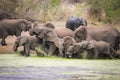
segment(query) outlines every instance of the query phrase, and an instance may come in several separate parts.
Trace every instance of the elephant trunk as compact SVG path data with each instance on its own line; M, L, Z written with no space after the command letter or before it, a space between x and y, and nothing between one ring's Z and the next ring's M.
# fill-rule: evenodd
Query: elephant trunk
M19 43L18 38L15 42L14 46L13 47L13 51L16 52L18 47L19 47Z
M30 28L29 33L32 37L34 34L34 33L33 29L31 29Z
M19 46L15 45L13 47L13 51L16 52L18 47Z

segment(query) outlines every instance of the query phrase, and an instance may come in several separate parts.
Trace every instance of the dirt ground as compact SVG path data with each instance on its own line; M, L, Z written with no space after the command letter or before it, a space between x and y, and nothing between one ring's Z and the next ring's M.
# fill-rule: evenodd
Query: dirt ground
M14 36L8 36L6 39L7 46L2 46L0 43L0 53L12 53L14 51L12 50L16 37ZM28 32L22 32L22 35L29 35ZM1 38L0 40L1 42Z

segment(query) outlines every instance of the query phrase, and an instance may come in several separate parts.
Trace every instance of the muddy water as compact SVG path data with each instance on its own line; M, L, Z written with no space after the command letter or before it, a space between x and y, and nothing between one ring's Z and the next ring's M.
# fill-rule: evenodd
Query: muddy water
M0 66L0 80L82 80L80 79L85 80L89 80L87 79L91 80L96 79L96 80L101 79L106 79L104 80L109 79L109 80L112 79L110 80L114 79L117 80L117 75L118 76L120 76L120 73L107 73L95 72L94 70L90 69L70 67L36 67L32 66L20 67L12 67ZM114 77L115 75L116 77L116 78ZM118 77L119 79L120 77Z
M36 57L36 55L32 55L32 56L27 58L19 55L13 54L0 54L0 80L119 80L120 78L120 60L89 60L71 59L67 59L51 57Z

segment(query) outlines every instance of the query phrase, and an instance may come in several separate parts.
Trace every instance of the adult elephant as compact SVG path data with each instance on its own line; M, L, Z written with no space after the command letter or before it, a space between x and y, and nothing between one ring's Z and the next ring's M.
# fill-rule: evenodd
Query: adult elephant
M35 36L39 39L43 39L43 42L46 43L46 41L49 46L49 55L52 55L55 51L57 47L59 50L60 55L63 55L62 51L63 49L63 41L64 40L60 39L66 36L73 36L73 31L67 28L55 29L53 29L42 27L38 28L34 28L29 31L30 33L30 35L37 35Z
M49 32L47 33L53 32L52 35L55 35L60 38L65 38L63 37L68 36L73 37L74 36L74 32L71 30L67 28L63 28L55 29L46 27L42 26L44 27L36 27L29 30L29 34L32 35L39 35L39 38L43 39L42 38L44 37L45 33Z
M38 56L41 55L46 56L47 54L46 55L47 49L45 49L45 45L44 47L41 42L36 38L32 36L19 36L15 41L13 48L14 51L16 52L18 48L18 47L23 46L24 50L22 51L21 52L22 55L25 56L30 56L30 50L32 50L36 51L36 52ZM37 48L41 49L38 51Z
M0 21L0 38L2 38L1 43L3 46L6 45L7 45L5 41L5 39L8 35L12 35L13 36L14 35L18 37L19 36L20 36L22 31L28 31L32 26L30 22L24 19L4 19Z
M117 51L116 47L117 49L119 45L120 44L116 44L116 41L118 43L117 38L118 40L119 33L118 35L118 30L112 27L79 27L79 28L75 30L74 35L74 39L75 37L76 42L81 42L83 40L88 40L88 41L92 39L96 40L97 41L104 41L108 43L111 47L112 49L116 49Z
M74 31L76 29L81 26L87 26L87 21L85 19L77 17L70 17L66 22L66 28L68 28Z

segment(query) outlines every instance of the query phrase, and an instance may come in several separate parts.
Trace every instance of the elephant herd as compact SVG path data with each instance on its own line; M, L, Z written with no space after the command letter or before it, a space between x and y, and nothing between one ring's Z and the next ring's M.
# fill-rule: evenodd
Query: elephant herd
M105 57L112 58L116 58L116 57L120 58L120 56L117 52L118 48L119 50L119 45L120 37L119 32L116 28L112 27L91 27L87 26L87 22L85 19L76 17L70 17L66 22L66 27L57 29L52 23L47 23L42 25L38 22L36 22L32 23L25 19L4 19L0 20L0 32L1 44L2 46L6 46L5 38L10 35L15 35L17 38L13 46L13 51L17 52L18 47L23 46L24 50L19 53L24 56L30 56L30 51L32 50L36 51L37 55L40 56L54 56L72 58L83 58L84 51L88 52L87 53L87 57L88 59L97 58L107 58ZM21 32L23 31L27 31L29 32L29 36L21 36Z

